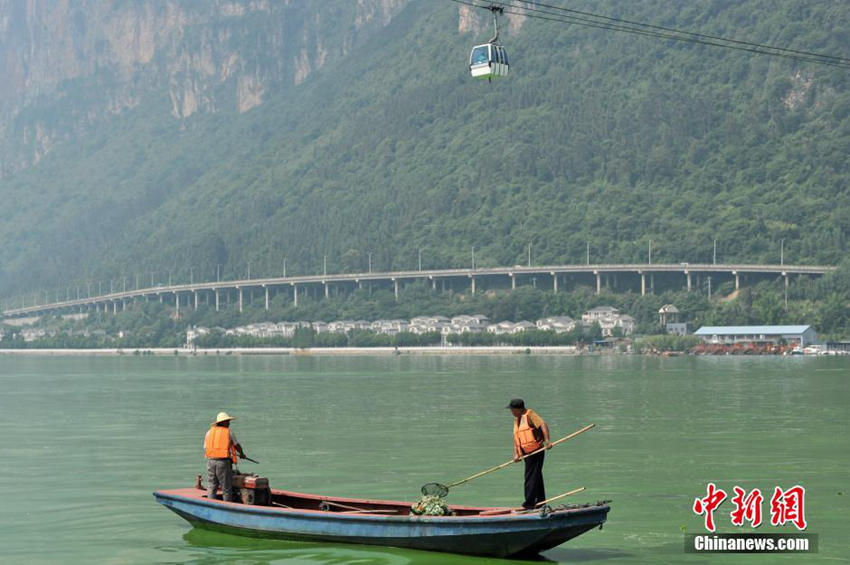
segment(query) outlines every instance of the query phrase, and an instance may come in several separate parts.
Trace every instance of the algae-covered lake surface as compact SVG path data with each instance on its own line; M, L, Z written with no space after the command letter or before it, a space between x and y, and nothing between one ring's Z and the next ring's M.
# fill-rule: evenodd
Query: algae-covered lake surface
M193 530L182 519L154 502L151 491L192 485L197 474L204 472L202 440L209 421L222 409L238 417L233 426L248 455L262 462L241 467L269 477L272 487L343 496L418 500L420 484L431 481L450 482L509 459L511 455L511 421L505 403L518 395L547 420L556 438L594 422L597 428L550 451L544 469L549 496L581 486L588 488L571 501L613 500L607 524L542 555L546 561L580 563L697 563L850 562L847 540L850 452L850 359L832 358L480 356L360 356L100 357L0 357L0 418L5 434L0 469L7 482L0 513L0 563L366 563L370 564L483 563L495 560L375 547L262 541ZM694 498L704 496L709 481L731 494L734 486L765 492L763 533L796 531L793 526L771 527L769 498L775 486L804 485L807 532L820 535L817 555L696 555L683 553L683 533L703 533L703 518L692 512ZM459 504L516 505L522 501L522 469L518 464L453 490L448 501ZM731 499L714 512L719 532L754 531L730 524Z

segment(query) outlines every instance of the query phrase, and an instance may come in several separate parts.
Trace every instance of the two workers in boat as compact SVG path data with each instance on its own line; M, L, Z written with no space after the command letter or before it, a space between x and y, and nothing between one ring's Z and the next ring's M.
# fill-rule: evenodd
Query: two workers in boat
M547 423L533 410L526 407L523 399L516 398L511 400L508 405L514 418L513 432L514 460L518 461L524 458L525 463L523 508L532 508L546 499L542 470L545 457L545 450L528 457L525 456L539 450L551 448L550 433ZM235 418L221 411L205 435L204 447L208 473L208 498L212 499L217 498L217 489L221 487L223 501L233 501L232 485L233 471L232 465L237 462L237 457L246 458L245 454L235 435L230 428L230 422Z
M513 432L514 442L514 461L518 461L527 455L544 448L551 448L549 428L545 421L533 410L525 407L523 399L516 398L511 400L507 406L510 410L514 418ZM542 471L545 455L545 450L525 458L524 489L525 499L522 506L528 509L535 508L538 503L546 500L544 483Z
M232 465L237 462L237 457L245 458L246 456L234 433L230 428L230 422L235 418L224 412L220 412L205 435L204 444L205 456L207 460L208 482L208 488L207 497L211 499L217 498L217 488L221 487L223 501L233 501L233 491L232 487L233 471Z

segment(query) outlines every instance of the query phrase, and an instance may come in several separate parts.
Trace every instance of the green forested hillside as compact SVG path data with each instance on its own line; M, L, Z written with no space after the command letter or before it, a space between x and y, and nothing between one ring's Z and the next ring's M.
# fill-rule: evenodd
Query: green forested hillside
M279 274L285 256L289 275L319 271L327 254L329 271L364 270L370 250L376 269L413 268L421 247L425 266L466 266L473 245L479 266L523 262L530 241L535 262L583 262L588 241L593 261L644 261L648 239L652 239L654 261L707 261L716 237L719 261L778 261L780 241L784 239L786 263L838 263L847 252L850 229L850 73L845 70L533 20L502 36L511 54L512 77L492 84L471 81L465 67L470 45L487 39L489 31L458 33L458 5L446 1L408 2L389 24L298 85L283 87L244 115L226 111L177 119L164 111L165 93L54 149L34 167L0 181L0 296L110 279L156 280L210 278L221 263L223 276ZM841 2L707 1L692 3L645 0L626 2L571 2L607 14L797 48L850 55L850 5ZM78 97L97 86L78 84Z

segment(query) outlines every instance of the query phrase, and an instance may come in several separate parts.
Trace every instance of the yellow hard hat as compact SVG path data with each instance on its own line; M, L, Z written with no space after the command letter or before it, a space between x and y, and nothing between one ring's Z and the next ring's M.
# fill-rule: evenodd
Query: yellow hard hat
M229 421L235 419L235 418L229 415L225 412L219 412L216 418L215 423L217 424L225 421Z

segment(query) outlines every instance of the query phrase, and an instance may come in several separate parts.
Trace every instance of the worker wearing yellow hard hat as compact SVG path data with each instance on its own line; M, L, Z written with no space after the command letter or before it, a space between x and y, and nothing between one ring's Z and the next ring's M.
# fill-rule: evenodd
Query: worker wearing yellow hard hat
M219 412L205 435L204 444L205 456L207 460L208 480L208 498L212 499L217 498L217 492L220 485L223 501L233 501L232 485L233 471L232 465L237 462L237 455L245 459L245 454L230 427L230 423L235 418L224 412Z

